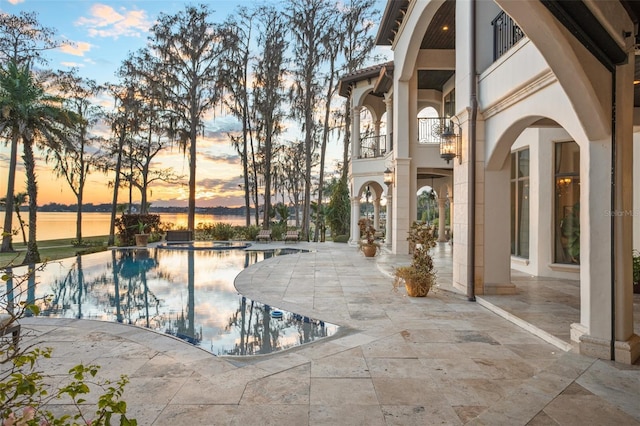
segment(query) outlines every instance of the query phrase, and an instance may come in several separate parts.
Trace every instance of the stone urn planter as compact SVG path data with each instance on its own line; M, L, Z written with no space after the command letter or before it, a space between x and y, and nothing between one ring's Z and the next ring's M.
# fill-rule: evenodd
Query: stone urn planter
M136 246L141 247L146 247L148 243L149 238L149 234L135 234L135 236Z
M370 220L367 218L362 218L358 221L358 225L360 230L360 236L359 247L365 256L366 257L373 257L376 255L379 244L376 240L375 237L376 230L372 225Z
M373 257L376 255L377 251L377 245L373 244L362 244L361 249L365 257Z

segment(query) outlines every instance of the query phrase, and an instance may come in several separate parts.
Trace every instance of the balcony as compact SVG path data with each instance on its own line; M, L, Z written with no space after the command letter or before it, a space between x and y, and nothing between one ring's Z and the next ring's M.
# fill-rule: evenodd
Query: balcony
M418 144L440 144L442 140L442 135L449 125L449 118L443 117L434 117L430 118L418 118Z
M387 151L386 139L386 135L381 135L377 136L362 136L360 140L360 154L358 158L375 158L384 156Z
M512 18L502 11L492 22L494 37L494 61L496 60L504 54L520 40L525 36L524 32L516 25Z

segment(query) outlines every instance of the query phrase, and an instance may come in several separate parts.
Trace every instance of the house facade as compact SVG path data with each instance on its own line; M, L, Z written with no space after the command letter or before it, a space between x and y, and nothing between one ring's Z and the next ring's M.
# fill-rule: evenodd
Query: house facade
M633 331L632 250L640 247L640 182L634 186L634 163L640 171L640 159L632 147L640 142L640 67L636 62L638 50L638 2L588 0L564 2L554 0L522 1L389 0L382 19L376 43L392 47L393 61L347 75L342 78L339 92L351 102L351 158L349 173L352 199L351 242L359 240L357 223L363 212L384 232L387 248L397 254L409 253L406 236L412 221L420 220L418 190L429 187L436 193L439 241L453 240L453 284L474 300L476 295L513 294L512 269L536 276L574 279L580 282L580 322L567 325L581 353L631 364L640 356L640 339Z

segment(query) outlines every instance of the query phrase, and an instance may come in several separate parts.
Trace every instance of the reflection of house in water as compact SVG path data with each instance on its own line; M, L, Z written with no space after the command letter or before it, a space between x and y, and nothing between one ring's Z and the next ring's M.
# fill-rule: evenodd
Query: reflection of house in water
M185 315L184 309L179 316L177 316L175 320L170 320L165 330L166 333L186 341L197 346L202 340L202 327L200 327L200 331L196 332L190 328L189 324L190 322L189 318L194 316L194 312L189 312L188 316Z
M228 331L234 328L238 330L239 337L233 348L224 350L218 354L225 355L244 355L265 354L289 348L300 344L312 342L319 338L328 336L329 334L324 322L294 313L275 310L270 306L249 300L242 296L237 310L230 319L226 330Z

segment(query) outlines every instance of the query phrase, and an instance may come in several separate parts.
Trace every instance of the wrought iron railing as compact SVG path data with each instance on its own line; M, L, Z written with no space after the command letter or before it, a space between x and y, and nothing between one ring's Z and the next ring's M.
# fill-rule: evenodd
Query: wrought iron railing
M516 25L512 18L503 11L498 14L498 15L492 22L494 37L494 62L525 36L524 32Z
M386 143L386 135L380 135L378 136L362 136L360 140L360 154L359 158L371 158L380 157L384 155L388 150Z
M446 130L449 125L449 119L442 117L433 117L431 118L418 118L418 143L423 144L439 144L442 140L441 134Z

